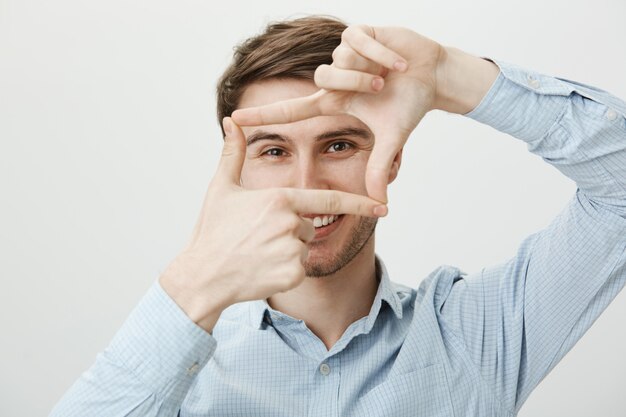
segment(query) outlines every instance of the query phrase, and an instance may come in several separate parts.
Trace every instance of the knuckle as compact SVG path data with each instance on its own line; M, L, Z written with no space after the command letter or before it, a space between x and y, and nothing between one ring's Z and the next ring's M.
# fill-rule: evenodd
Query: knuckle
M354 85L358 86L362 89L366 91L370 91L372 88L371 89L372 81L372 76L367 74L360 73L356 73L353 75L353 79Z
M299 262L300 257L302 252L301 246L302 242L298 240L297 242L294 242L289 251L290 253L290 260L293 261Z
M280 103L279 111L284 121L285 120L292 120L293 118L293 107L289 104L285 102Z
M301 222L299 218L296 216L287 216L287 218L285 221L284 227L285 227L287 231L292 232L296 232L299 230Z
M268 202L267 206L271 209L280 210L286 208L289 204L289 198L285 193L280 190L273 190L268 193Z
M342 34L342 40L351 45L355 45L356 46L362 43L362 33L370 34L369 27L363 24L354 24L356 25L351 25L346 28Z
M323 65L318 66L315 71L314 74L314 82L317 84L322 84L328 81L329 73L330 66L326 64L321 64Z
M339 195L335 194L331 194L326 201L326 212L332 214L339 213L340 211L341 203Z
M348 40L351 36L353 31L354 31L355 27L354 25L349 25L343 31L341 37L342 42L347 42Z
M301 263L300 262L289 265L285 269L285 274L283 280L283 288L292 288L298 285L301 281L304 276L304 269Z
M368 30L368 26L364 24L351 24L346 27L342 33L342 41L345 41L349 43L352 39L353 41L358 33L359 32L364 32L369 33Z
M301 281L305 274L304 268L301 262L299 260L296 262L294 262L293 267L292 265L290 276L293 287Z
M333 59L336 64L340 67L351 67L355 62L355 57L351 50L344 48L339 47L335 50Z
M345 111L349 105L350 102L349 99L350 96L341 92L333 91L331 92L327 92L322 96L320 96L316 104L317 110L320 114L332 114L338 111Z
M353 29L358 30L363 33L369 36L374 37L375 37L375 33L373 27L366 24L357 24Z

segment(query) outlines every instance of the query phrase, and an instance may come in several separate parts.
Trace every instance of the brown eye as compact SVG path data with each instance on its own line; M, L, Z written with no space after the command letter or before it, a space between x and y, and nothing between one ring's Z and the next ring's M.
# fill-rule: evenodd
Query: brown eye
M280 157L285 155L285 153L282 149L278 148L271 148L264 152L263 154L271 157Z
M347 150L351 147L351 144L347 142L335 142L327 149L332 153L337 152L341 152Z

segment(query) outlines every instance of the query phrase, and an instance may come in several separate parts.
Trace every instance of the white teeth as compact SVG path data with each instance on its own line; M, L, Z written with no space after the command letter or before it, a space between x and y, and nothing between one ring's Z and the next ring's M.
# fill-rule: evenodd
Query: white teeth
M323 215L325 216L320 216L313 218L313 224L315 228L320 228L318 227L326 226L331 224L338 219L339 216L331 215Z

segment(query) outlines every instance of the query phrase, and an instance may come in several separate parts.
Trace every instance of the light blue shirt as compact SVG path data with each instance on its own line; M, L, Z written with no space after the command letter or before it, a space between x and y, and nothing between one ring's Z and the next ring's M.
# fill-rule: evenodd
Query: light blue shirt
M566 207L547 228L524 239L513 258L469 275L450 265L437 268L421 284L417 290L392 282L379 259L380 285L368 315L353 323L329 351L303 322L274 310L263 300L234 304L223 312L211 335L195 325L155 281L108 347L62 398L51 416L257 416L262 417L355 416L515 416L532 391L574 345L626 283L626 103L593 87L536 73L498 62L502 71L479 106L466 115L526 142L529 149L576 182L579 188Z

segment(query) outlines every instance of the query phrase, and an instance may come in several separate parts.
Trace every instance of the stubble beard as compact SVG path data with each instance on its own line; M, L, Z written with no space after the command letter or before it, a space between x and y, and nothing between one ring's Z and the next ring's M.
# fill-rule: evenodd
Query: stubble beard
M350 240L341 250L330 258L321 261L311 262L308 260L303 263L305 270L306 277L319 278L331 275L343 268L353 260L361 251L373 234L377 223L377 218L366 217L362 217L358 223L353 227Z

